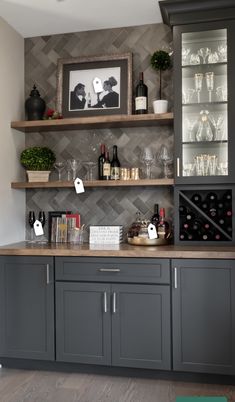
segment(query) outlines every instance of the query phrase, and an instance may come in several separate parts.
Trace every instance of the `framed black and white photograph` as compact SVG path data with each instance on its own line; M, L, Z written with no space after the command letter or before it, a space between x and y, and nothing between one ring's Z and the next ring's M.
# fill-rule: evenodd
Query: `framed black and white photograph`
M63 117L94 116L120 114L132 114L132 56L130 52L123 54L119 54L103 56L84 57L65 59L59 59L58 64L57 87L57 108Z

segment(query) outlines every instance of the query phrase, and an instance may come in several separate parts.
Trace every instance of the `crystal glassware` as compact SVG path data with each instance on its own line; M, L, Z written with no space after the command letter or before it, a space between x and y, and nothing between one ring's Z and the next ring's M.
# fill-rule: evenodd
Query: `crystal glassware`
M42 228L44 228L46 221L45 212L43 211L39 211L38 220L42 224ZM39 236L38 237L37 242L40 243L46 243L48 242L47 239L44 234Z
M202 89L203 74L201 73L196 73L194 76L195 89L197 93L197 100L199 104L200 102L200 93Z
M219 56L217 52L215 51L216 52L211 52L208 57L208 63L213 64L218 63L219 59Z
M86 179L86 180L91 181L95 180L94 173L94 169L97 165L97 162L90 161L86 161L82 163L84 164L84 165L87 170Z
M205 48L200 48L198 52L198 55L202 58L203 64L206 64L207 62L208 56L210 55L211 51L212 50L207 47L203 47Z
M197 131L196 134L196 141L212 141L214 137L213 133L208 116L209 115L209 111L207 110L202 110L200 113L200 118Z
M182 65L187 65L189 60L190 48L183 47L182 50Z
M214 72L206 72L205 74L207 89L209 93L209 102L213 101L212 100L212 92L214 88Z
M172 154L170 153L168 147L164 145L162 145L158 154L158 160L162 165L163 163L163 172L164 178L168 178L169 174L168 169L168 165L172 164L173 158Z
M61 161L57 161L59 162L55 162L54 165L55 168L58 172L58 180L61 181L61 174L65 167L65 162Z
M192 53L190 57L190 59L189 64L191 65L195 65L200 64L200 58L198 54L196 53Z
M219 101L223 101L221 102L227 101L227 86L225 85L221 86L220 86L216 88L216 95Z
M193 102L193 98L195 93L195 90L191 88L187 88L186 90L183 90L182 95L183 95L182 100L183 100L183 104L189 104Z
M71 159L66 162L69 164L69 165L72 171L72 180L74 181L76 178L78 168L80 164L80 162L75 159Z
M227 60L227 44L225 43L223 44L222 44L218 46L218 50L219 60L222 62L226 62Z
M215 129L214 139L217 140L223 140L223 133L221 132L221 128L224 121L224 118L222 114L219 114L215 115L211 114L209 118Z
M140 158L141 162L144 164L145 168L145 178L147 179L151 179L151 168L153 163L155 159L155 157L153 151L150 147L145 147L141 153Z
M195 130L196 122L195 118L187 117L185 121L186 123L186 141L194 142L195 140Z
M66 163L67 179L69 181L73 180L72 179L72 169L71 165L70 160L67 160Z

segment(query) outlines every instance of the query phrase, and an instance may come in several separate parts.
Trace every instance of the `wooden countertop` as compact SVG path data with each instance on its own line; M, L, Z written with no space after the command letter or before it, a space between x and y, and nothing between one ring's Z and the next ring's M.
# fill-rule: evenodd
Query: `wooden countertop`
M11 256L15 255L24 256L76 256L99 257L135 257L139 258L143 257L160 258L192 258L196 259L200 258L205 259L235 259L235 247L202 246L201 247L183 246L176 246L172 245L166 246L134 246L127 244L122 244L118 246L89 246L89 244L80 245L64 244L32 244L25 242L18 243L0 246L0 255L7 255Z

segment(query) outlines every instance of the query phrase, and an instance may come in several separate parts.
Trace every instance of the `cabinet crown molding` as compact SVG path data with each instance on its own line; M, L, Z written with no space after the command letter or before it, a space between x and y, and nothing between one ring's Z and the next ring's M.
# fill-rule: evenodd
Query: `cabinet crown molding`
M196 23L216 21L227 19L235 19L235 7L234 0L168 0L159 1L159 5L162 16L163 22L169 26L182 25Z

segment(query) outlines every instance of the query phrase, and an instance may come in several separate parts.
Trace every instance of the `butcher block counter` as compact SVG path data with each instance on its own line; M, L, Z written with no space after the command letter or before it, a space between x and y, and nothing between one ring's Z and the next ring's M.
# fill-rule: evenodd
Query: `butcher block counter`
M25 242L21 242L2 246L0 248L0 255L7 255L11 256L15 255L28 256L58 256L107 257L123 257L152 258L172 258L213 259L235 259L235 247L197 246L176 246L172 245L162 246L133 246L125 243L117 246L108 246L100 245L92 246L86 243L82 245L62 244L32 244Z

